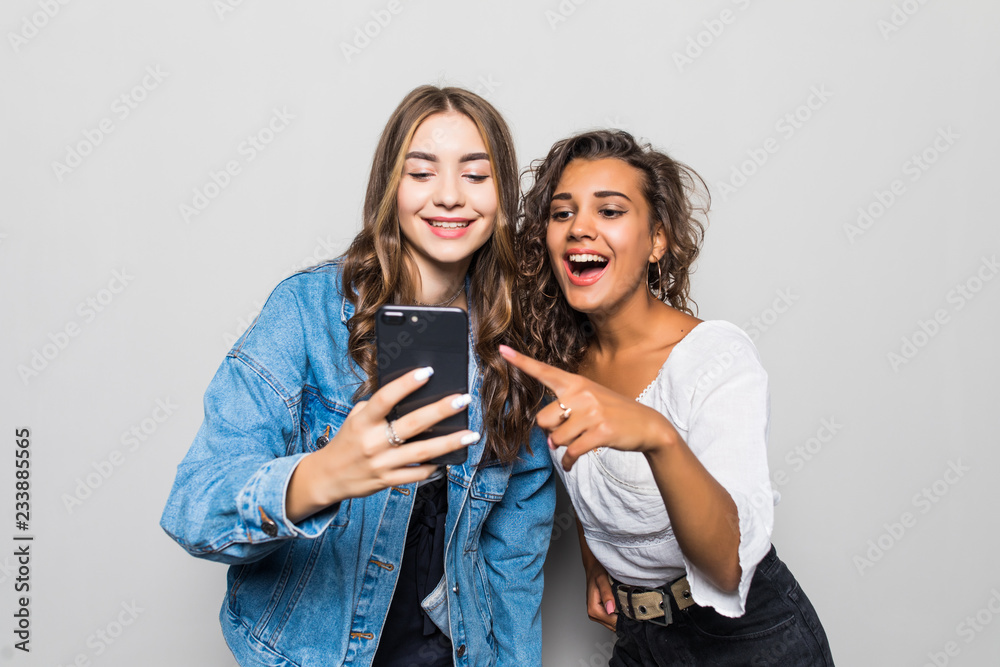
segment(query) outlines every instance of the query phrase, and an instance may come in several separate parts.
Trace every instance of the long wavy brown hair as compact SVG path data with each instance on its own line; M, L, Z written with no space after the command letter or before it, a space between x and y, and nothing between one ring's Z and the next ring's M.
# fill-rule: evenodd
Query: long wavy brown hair
M571 372L577 372L594 329L585 315L572 309L561 293L549 262L546 235L552 197L564 170L574 160L620 159L638 170L641 175L644 196L650 208L650 233L662 222L668 247L658 264L650 262L647 273L647 286L656 297L678 310L692 315L694 302L689 298L691 267L698 255L704 234L703 218L709 207L708 189L702 178L690 168L646 144L641 144L629 133L619 130L597 130L576 135L556 143L544 159L534 161L525 174L533 177L533 184L524 197L522 222L516 240L522 273L520 285L528 334L526 352L537 359Z
M414 266L398 222L397 194L407 151L418 125L430 115L452 111L462 113L475 123L486 145L498 199L498 209L493 235L474 255L470 264L469 314L482 376L481 396L485 430L484 461L513 462L521 445L528 442L533 407L539 403L541 391L535 382L504 361L497 350L500 343L514 345L524 337L524 326L518 302L512 295L518 279L513 237L519 202L519 178L514 146L509 128L496 109L480 96L461 88L420 86L408 94L393 113L383 131L374 156L363 209L363 227L343 256L343 280L347 297L356 307L349 321L349 352L366 376L355 395L356 400L377 390L377 362L374 336L376 311L383 305L415 303L415 287L409 266Z

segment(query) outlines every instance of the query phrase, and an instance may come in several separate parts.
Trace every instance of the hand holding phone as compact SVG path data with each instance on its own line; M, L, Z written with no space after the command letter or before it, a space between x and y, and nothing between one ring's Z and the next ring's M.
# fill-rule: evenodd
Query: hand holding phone
M320 449L302 458L293 473L286 492L286 514L291 521L297 522L339 501L366 496L389 487L400 486L426 479L438 468L431 462L460 451L465 459L465 448L480 439L479 433L463 430L394 447L388 438L388 414L407 396L424 387L435 374L423 367L407 373L385 384L366 401L357 403L333 437ZM453 415L466 413L465 394L451 394L400 417L393 423L400 438L408 441L423 433L432 426Z

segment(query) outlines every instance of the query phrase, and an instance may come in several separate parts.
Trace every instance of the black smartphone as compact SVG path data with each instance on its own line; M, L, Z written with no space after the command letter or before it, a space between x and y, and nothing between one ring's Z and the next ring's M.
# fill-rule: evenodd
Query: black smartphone
M376 338L379 387L416 368L430 366L435 372L426 383L397 404L389 414L390 421L452 394L468 393L468 319L465 310L451 307L411 306L386 305L379 309L376 319ZM439 422L422 433L409 438L408 442L427 439L468 429L468 410L463 410ZM427 463L454 465L464 463L467 457L466 447L432 460Z

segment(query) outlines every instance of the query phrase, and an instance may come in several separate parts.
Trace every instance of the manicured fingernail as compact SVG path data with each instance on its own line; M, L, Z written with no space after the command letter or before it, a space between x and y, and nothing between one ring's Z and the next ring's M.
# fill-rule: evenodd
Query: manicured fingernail
M605 604L605 608L608 615L610 615L614 613L615 607L614 603L612 600L608 600Z
M499 345L499 351L504 358L510 359L514 358L516 354L513 349L505 345Z
M463 394L463 395L456 397L451 403L452 408L456 410L460 409L468 405L471 401L471 396L468 394Z
M549 448L554 450L555 446L551 439L551 437L547 437L547 443Z
M434 371L432 367L425 367L419 369L415 372L414 377L417 381L422 381L427 379L433 375Z
M470 445L479 441L481 437L478 432L472 432L463 436L460 441L462 445Z

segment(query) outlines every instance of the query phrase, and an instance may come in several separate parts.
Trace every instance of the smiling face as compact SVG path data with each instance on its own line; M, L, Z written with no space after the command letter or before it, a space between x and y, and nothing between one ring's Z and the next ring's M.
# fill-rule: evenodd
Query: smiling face
M428 116L418 127L408 148L397 193L398 218L402 234L420 269L431 267L442 270L458 269L464 272L472 256L489 238L493 231L498 208L497 192L485 143L473 121L462 113L446 112Z
M622 160L609 158L596 160L575 159L565 168L553 193L546 236L551 268L570 306L578 311L590 314L612 313L632 299L648 297L646 280L649 262L659 260L665 251L666 243L662 224L651 225L649 206L644 196L642 173Z

